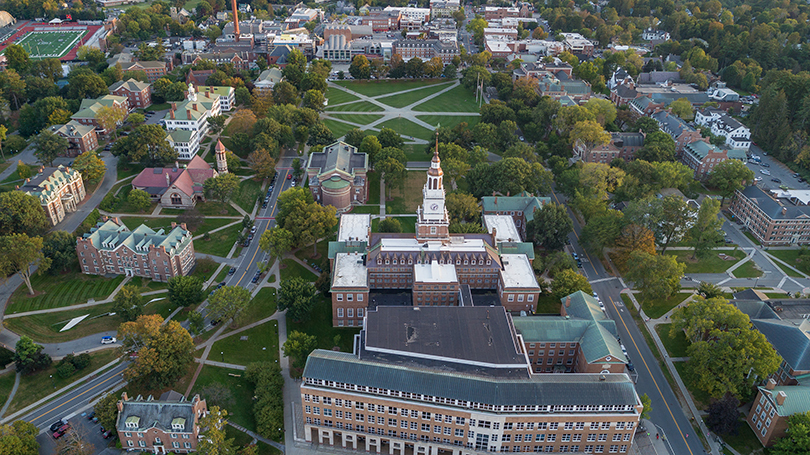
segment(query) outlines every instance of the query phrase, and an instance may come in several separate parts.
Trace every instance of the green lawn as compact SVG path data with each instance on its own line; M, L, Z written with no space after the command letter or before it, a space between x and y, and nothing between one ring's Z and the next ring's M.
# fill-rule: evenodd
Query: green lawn
M102 300L110 295L123 280L123 275L111 279L100 276L82 274L76 270L67 274L53 276L46 274L32 276L31 282L36 294L32 296L28 295L28 290L25 284L20 285L11 296L6 312L11 314L35 310L63 307L87 302L90 299Z
M332 105L351 102L359 99L358 97L338 88L329 87L324 94L325 98L329 100L329 104Z
M472 129L480 120L480 116L449 116L427 115L422 115L415 117L437 128L440 124L442 127L453 128L463 122L467 122L467 128Z
M294 260L289 258L283 260L281 266L281 280L286 280L295 277L300 277L308 281L313 282L317 280L317 276L306 268Z
M676 331L673 338L671 331L672 327L671 322L666 324L660 324L656 326L656 330L670 357L686 357L689 343L683 331Z
M372 103L365 101L359 101L353 103L337 106L330 106L325 109L328 113L329 111L346 112L357 112L361 113L366 112L380 112L384 110L383 108Z
M676 257L679 262L686 264L685 274L696 273L722 273L742 259L746 256L745 252L738 250L716 250L707 257L696 261L692 260L693 250L669 250L665 254ZM738 260L723 260L717 255L722 253L737 259Z
M236 322L230 327L235 328L255 322L273 315L277 311L276 288L266 287L261 289L252 300L247 309L238 317ZM227 333L232 330L228 329L223 333Z
M405 153L407 161L430 161L433 152L427 153L427 149L425 144L415 144L411 143L409 144L404 144L401 148Z
M329 270L328 245L329 241L337 240L335 236L331 236L331 237L322 241L318 242L316 247L318 254L317 258L312 258L313 250L311 246L304 247L295 252L295 256L299 259L310 264L314 262L324 270Z
M475 100L475 96L473 92L466 88L460 85L430 100L413 108L414 111L431 112L478 112L479 108L478 104Z
M357 81L338 81L334 83L348 89L367 96L373 97L395 92L438 84L446 81L439 79L433 80L414 80L392 81L388 80L384 81L367 81L363 82Z
M426 140L430 140L434 136L435 132L427 129L409 120L402 118L395 118L377 125L380 129L384 127L391 128L398 132L406 141L415 138Z
M215 342L212 348L209 358L213 360L236 364L245 366L249 363L259 361L277 362L279 354L278 339L278 322L273 320L263 324ZM247 340L241 339L247 336Z
M668 299L658 299L647 301L641 301L640 296L636 293L636 299L639 300L646 315L651 318L656 319L664 315L670 310L681 303L692 294L690 293L677 293Z
M112 348L90 353L91 361L89 366L67 378L60 378L56 373L56 361L49 368L27 376L22 377L17 391L7 411L7 416L76 381L114 360L118 355L118 349Z
M237 240L242 229L242 225L239 224L210 234L209 239L199 239L194 242L195 251L199 253L209 254L222 257L226 257Z
M705 392L697 388L694 375L688 363L689 362L673 362L680 376L693 398L698 409L705 409L711 401L711 397Z
M323 295L319 295L308 320L301 322L293 322L288 315L287 320L288 334L295 330L316 336L318 340L317 348L330 350L335 346L334 339L336 335L340 335L339 346L343 352L352 352L353 336L359 332L359 328L342 328L332 327L332 311L330 298Z
M731 273L738 278L753 278L762 276L762 271L757 268L753 260L749 260L736 269Z
M770 249L767 253L781 260L795 268L805 273L810 273L810 259L806 260L800 260L799 257L800 249L794 249L784 250L780 249ZM793 273L791 276L798 275L786 268L783 268L786 272ZM781 265L778 262L777 265Z
M216 201L208 201L206 202L201 202L196 204L195 208L201 215L208 216L223 216L242 217L239 212L229 204ZM188 212L187 210L181 209L175 209L165 208L161 210L160 214L165 215L182 215Z
M376 172L372 171L367 174L369 191L369 195L368 204L374 205L376 204L380 204L380 174Z
M168 230L171 229L171 222L177 222L177 219L167 218L156 218L145 216L127 216L121 217L121 221L125 223L130 229L134 229L144 223L151 228L157 230L161 228ZM195 235L201 234L223 226L238 220L233 219L217 218L205 218L199 225L191 227L190 232Z
M418 218L414 217L395 217L400 223L403 233L415 233L415 224ZM379 228L380 218L376 218L372 220L372 232L379 232Z
M376 100L395 108L402 108L418 102L429 95L436 93L448 87L450 83L432 85L415 91L414 91L376 98Z
M550 294L541 294L538 300L536 309L534 314L550 314L559 315L561 311L561 303L559 299Z
M140 287L139 292L141 293L165 289L167 289L168 284L167 282L153 281L153 280L141 277L133 277L128 283L128 285L132 285Z
M349 131L355 128L354 126L346 123L331 119L327 118L322 120L323 124L331 131L333 135L336 139L344 136Z
M377 205L364 205L360 206L355 206L351 209L351 213L356 214L375 214L375 215L380 213L380 207Z
M200 393L205 398L202 392L205 387L214 384L224 385L230 390L231 396L227 403L218 403L227 409L229 414L228 419L232 422L255 432L255 424L252 407L254 391L253 385L244 378L244 371L222 368L206 365L201 371L192 390L192 394ZM209 402L209 407L214 403Z
M391 200L386 201L386 209L388 214L411 214L415 213L417 207L422 201L422 189L425 184L425 171L409 171L406 179L400 187L395 187L385 191L390 193Z
M219 264L218 262L211 259L205 258L197 259L194 270L191 275L200 279L204 281L208 280L214 272L218 268ZM228 271L228 266L223 269Z
M744 235L755 244L759 246L761 245L761 242L751 233L747 231L743 233L745 234Z
M12 388L15 381L15 372L13 371L0 376L0 408L6 402L10 394Z
M264 195L261 182L258 182L252 179L245 179L240 184L239 190L234 194L233 201L248 213L251 213L258 199Z
M760 453L763 447L759 440L749 425L742 419L738 423L737 429L738 431L736 435L731 434L727 435L720 435L722 439L727 445L732 447L739 453L745 455L756 453Z
M383 117L382 115L366 114L333 114L328 116L329 117L355 123L361 125L367 125Z

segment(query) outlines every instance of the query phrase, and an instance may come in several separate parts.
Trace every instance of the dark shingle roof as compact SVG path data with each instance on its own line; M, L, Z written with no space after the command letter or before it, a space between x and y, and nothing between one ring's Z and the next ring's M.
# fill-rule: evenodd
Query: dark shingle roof
M768 320L758 319L752 321L753 325L764 335L779 354L792 369L801 371L810 370L810 321L806 320L796 321Z
M789 219L810 217L810 206L803 206L783 205L773 199L763 190L756 186L748 186L741 191L743 195L756 202L757 206L768 216L772 219ZM784 214L781 212L784 207L786 210Z

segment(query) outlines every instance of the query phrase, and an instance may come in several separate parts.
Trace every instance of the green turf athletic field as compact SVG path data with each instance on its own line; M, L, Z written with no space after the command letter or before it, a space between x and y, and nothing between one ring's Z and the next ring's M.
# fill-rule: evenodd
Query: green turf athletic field
M80 39L86 32L86 30L67 30L63 31L51 31L43 32L31 31L16 43L25 48L31 58L35 59L48 58L59 58L65 55L79 43Z

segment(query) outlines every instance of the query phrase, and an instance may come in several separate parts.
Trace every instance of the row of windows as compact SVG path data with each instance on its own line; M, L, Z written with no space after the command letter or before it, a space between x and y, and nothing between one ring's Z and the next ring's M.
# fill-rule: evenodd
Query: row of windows
M175 441L176 442L172 442L172 447L177 449L180 448L180 443ZM142 447L146 447L145 441L141 440L139 441L138 442L138 446L144 448ZM191 449L191 443L187 442L185 442L183 446L187 449ZM128 439L127 444L130 447L134 447L134 442ZM155 443L159 445L160 442L158 438L157 437Z
M352 302L354 299L355 294L349 293L350 294L345 294L346 298L346 301ZM339 293L334 295L336 295L336 300L339 301L343 301L344 297L344 294ZM364 301L364 294L360 293L359 292L356 296L357 301Z
M569 357L575 355L576 351L576 349L570 349L568 353ZM558 350L559 354L556 354L557 355L561 356L565 356L565 351L563 350ZM544 356L544 350L541 350L537 352L538 357L539 356ZM554 350L549 350L549 356L555 356L555 352ZM528 355L533 357L535 355L533 350L529 350ZM573 344L572 342L572 346L573 348Z
M338 306L337 311L337 318L344 318L344 308ZM353 308L347 308L346 313L348 318L353 318L355 309ZM364 308L357 308L357 318L364 318Z

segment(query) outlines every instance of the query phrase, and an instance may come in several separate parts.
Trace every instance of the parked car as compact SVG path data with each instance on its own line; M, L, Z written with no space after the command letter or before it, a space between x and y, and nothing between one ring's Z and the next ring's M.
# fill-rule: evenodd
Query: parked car
M117 340L115 337L109 336L103 336L101 340L101 344L113 344L117 342Z
M575 252L571 254L573 255L572 256L574 260L579 260L579 257L577 253Z
M765 164L764 162L759 164L763 167L770 167L770 164L766 163Z
M773 178L770 180L776 183L781 183L781 180L777 178Z
M765 169L761 169L760 172L764 175L771 175L769 171Z
M69 429L70 428L69 424L64 424L64 425L57 429L52 435L54 439L58 439L64 435Z
M55 422L50 426L50 430L51 432L55 432L64 425L65 425L65 421L64 423L61 419Z
M90 420L91 420L95 417L95 413L96 412L92 411L87 415L87 419Z

